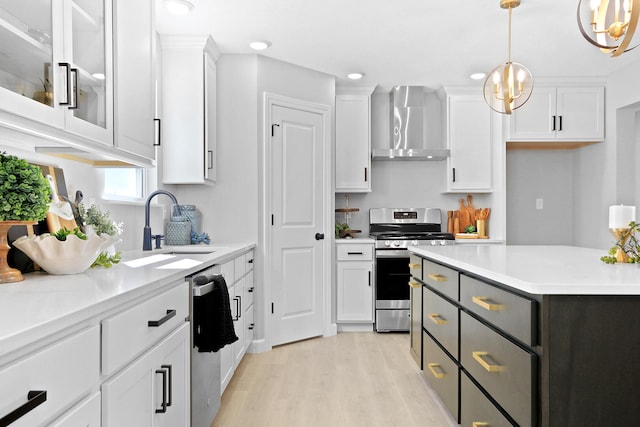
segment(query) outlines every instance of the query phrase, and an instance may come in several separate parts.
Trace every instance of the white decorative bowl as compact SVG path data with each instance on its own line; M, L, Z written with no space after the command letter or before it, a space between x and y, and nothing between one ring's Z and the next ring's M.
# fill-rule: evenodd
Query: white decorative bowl
M67 236L66 241L61 241L47 232L41 235L23 236L14 241L13 245L29 256L33 261L50 274L77 274L86 271L97 258L101 252L118 241L118 237L114 237L104 234L99 235L93 234L87 235L87 239L83 240L72 234Z

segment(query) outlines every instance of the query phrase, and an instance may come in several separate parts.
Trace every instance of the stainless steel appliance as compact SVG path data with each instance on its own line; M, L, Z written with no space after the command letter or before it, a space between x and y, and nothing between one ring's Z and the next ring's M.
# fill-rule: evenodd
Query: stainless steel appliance
M369 227L370 237L375 238L375 330L379 332L396 331L409 331L410 323L410 289L408 285L410 273L408 247L422 245L452 245L455 239L452 233L441 233L441 210L436 208L374 208L369 210Z
M208 427L212 424L220 406L221 390L221 365L220 352L199 352L194 343L193 321L194 317L194 299L205 295L213 291L213 279L215 275L221 274L221 267L217 265L201 271L188 278L191 285L190 317L191 321L191 427Z

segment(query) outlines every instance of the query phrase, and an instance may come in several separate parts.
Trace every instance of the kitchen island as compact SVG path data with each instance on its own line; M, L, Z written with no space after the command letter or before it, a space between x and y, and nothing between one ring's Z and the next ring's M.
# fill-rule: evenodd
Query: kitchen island
M422 267L411 270L413 278L422 285L423 367L425 376L449 410L464 425L483 422L489 425L554 426L633 425L640 415L640 406L633 397L640 379L637 359L640 352L640 270L636 265L624 264L608 265L599 260L607 250L560 246L460 245L456 246L411 248L413 265Z
M202 271L212 275L214 264L230 282L240 278L241 291L253 292L253 243L218 246L193 245L149 251L140 250L125 252L120 263L110 268L97 268L75 275L52 275L42 272L24 274L25 281L0 285L0 396L0 424L33 425L188 425L190 414L190 361L191 347L190 326L191 288L187 278Z

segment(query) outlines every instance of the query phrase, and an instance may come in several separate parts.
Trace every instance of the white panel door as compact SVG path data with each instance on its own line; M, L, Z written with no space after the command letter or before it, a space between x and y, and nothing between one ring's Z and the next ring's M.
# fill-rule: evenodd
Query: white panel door
M272 168L272 255L272 279L273 287L272 346L321 335L323 331L323 249L324 240L317 240L316 233L323 234L324 214L323 184L324 180L323 157L324 131L322 114L274 105L271 112L274 131L271 156Z

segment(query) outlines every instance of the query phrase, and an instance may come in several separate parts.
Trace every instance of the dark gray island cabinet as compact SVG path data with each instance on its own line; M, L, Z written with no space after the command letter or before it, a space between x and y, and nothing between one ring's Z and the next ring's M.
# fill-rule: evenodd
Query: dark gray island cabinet
M411 249L412 315L422 319L413 319L411 335L423 337L421 346L412 339L411 350L426 379L453 417L464 427L528 426L567 427L640 425L640 405L637 390L640 386L640 269L632 265L605 265L599 259L603 251L563 246L458 245L449 247L419 247ZM416 291L415 283L422 284L422 294Z

